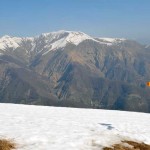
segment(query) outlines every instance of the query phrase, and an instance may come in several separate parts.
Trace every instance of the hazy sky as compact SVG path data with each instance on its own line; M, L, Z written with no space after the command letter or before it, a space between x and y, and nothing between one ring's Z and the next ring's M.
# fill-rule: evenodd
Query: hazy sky
M150 43L150 0L0 0L0 36L7 34L15 36L32 36L37 35L44 32L48 32L60 30L69 30L80 31L84 32L93 36L102 37L122 37L139 40L146 43Z

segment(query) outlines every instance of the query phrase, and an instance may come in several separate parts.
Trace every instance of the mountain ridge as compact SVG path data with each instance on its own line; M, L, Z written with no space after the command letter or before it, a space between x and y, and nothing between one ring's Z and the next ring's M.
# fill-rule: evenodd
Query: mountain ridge
M45 37L50 37L52 38L48 40L50 41L51 40L53 41L54 39L58 40L60 36L68 35L66 36L69 36L65 39L66 41L74 44L77 45L83 41L89 39L94 41L99 42L102 44L109 44L107 45L114 43L120 42L125 40L127 39L121 38L108 38L92 37L82 32L78 31L70 31L60 30L60 31L45 33L41 33L43 34L33 37L17 37L13 36L5 35L0 38L0 49L5 49L5 47L10 47L15 48L19 47L18 43L19 44L24 40L29 40L33 41L41 37L43 38L43 37L47 38ZM57 46L60 43L56 43ZM67 44L65 43L64 45L62 44L64 46ZM63 42L64 38L62 41L59 42ZM52 49L54 49L53 47ZM6 45L3 45L4 44Z
M11 41L9 35L4 37L9 40L9 42L4 40L6 44L5 50L0 48L0 88L0 102L25 103L30 104L51 105L60 106L83 107L101 108L150 112L150 89L145 84L150 78L150 59L149 61L150 53L150 48L140 44L138 42L126 39L108 38L93 38L81 32L63 31L57 31L59 32L44 33L34 38L28 38L16 39L18 46ZM22 94L17 93L17 89ZM16 85L16 90L13 89Z

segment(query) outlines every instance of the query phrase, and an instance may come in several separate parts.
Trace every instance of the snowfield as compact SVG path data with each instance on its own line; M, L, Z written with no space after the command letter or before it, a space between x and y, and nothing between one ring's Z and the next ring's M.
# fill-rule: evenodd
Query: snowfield
M109 146L122 140L132 140L136 141L143 142L150 144L150 115L145 113L126 112L120 111L88 109L65 108L59 107L37 106L18 105L12 104L0 104L0 138L6 138L13 139L18 145L18 150L100 150L105 146Z

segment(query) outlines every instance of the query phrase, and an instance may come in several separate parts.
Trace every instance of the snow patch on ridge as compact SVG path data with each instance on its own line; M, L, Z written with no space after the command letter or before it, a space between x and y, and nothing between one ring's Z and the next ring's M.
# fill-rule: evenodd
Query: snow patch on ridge
M105 44L109 46L120 43L126 40L125 38L96 38L96 40L98 40L101 44Z
M93 38L81 32L70 32L69 36L66 38L66 40L67 42L72 43L76 45L77 45L84 41L85 40L89 40L87 39L95 40Z
M150 45L146 45L145 48L150 48Z

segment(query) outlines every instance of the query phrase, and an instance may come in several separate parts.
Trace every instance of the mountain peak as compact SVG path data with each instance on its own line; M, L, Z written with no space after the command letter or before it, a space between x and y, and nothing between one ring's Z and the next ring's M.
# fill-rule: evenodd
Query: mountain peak
M65 47L68 43L70 43L76 45L76 46L82 42L86 40L90 40L89 39L97 42L99 42L95 40L95 39L84 33L79 31L69 31L61 30L59 31L47 33L43 33L41 36L38 37L44 38L44 39L46 43L46 48L49 48L49 51L48 50L45 54L50 51L51 50L53 50Z
M67 38L68 40L73 37L79 38L79 40L81 36L83 38L84 36L84 39L93 39L93 38L86 34L82 32L78 31L70 31L60 30L58 31L46 33L41 34L42 37L50 37L55 39L59 38L58 39L61 37ZM74 43L73 40L72 43Z
M16 37L12 37L8 35L6 35L1 38L0 39L0 49L4 50L6 48L11 48L15 49L15 48L19 47L20 42L21 44L22 38Z

